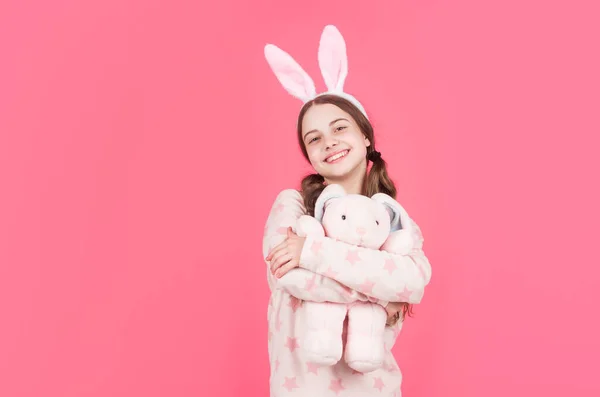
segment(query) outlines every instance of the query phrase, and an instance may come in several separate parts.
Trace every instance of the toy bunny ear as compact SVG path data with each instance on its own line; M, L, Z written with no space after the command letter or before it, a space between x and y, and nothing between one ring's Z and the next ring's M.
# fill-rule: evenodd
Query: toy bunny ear
M344 83L348 73L348 63L346 49L346 45L343 37L337 28L332 25L327 25L322 32L318 53L318 58L320 69L326 85L330 91L335 91L342 92Z
M319 196L315 204L314 217L321 223L327 206L337 199L344 197L346 193L344 189L341 185L335 184L329 184L323 191Z
M374 200L383 204L388 212L390 216L390 220L391 232L396 231L402 229L412 233L412 225L409 218L408 214L404 208L394 199L390 196L386 194L382 193L377 193L370 197Z
M264 49L265 57L272 70L285 89L292 95L300 99L304 102L308 101L316 95L316 89L313 81L307 73L303 69L289 54L272 44L267 44Z

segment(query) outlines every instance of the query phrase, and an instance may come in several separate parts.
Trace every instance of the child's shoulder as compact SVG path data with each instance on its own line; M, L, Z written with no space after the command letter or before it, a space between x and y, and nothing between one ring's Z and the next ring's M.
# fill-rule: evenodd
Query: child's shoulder
M278 192L274 201L274 206L278 206L282 205L286 207L296 207L300 209L304 210L304 200L301 191L291 188L285 188Z
M302 195L301 191L293 188L286 188L278 192L277 197L278 198L287 198L302 199Z

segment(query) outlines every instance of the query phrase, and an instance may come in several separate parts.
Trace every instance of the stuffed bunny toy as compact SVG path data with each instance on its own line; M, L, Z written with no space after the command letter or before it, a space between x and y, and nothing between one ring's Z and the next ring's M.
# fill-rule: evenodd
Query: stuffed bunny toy
M409 253L413 247L412 229L406 212L398 202L388 195L379 192L370 198L359 194L347 194L339 184L329 184L317 199L314 218L305 214L299 218L296 229L298 236L327 236L346 243L372 249L379 249L394 253L403 254ZM342 332L346 315L348 316L347 335L344 358L349 367L359 372L370 372L380 367L383 363L384 355L384 331L388 315L382 305L370 302L357 302L350 304L304 301L303 306L306 333L302 344L307 360L322 365L333 365L341 359L343 349Z

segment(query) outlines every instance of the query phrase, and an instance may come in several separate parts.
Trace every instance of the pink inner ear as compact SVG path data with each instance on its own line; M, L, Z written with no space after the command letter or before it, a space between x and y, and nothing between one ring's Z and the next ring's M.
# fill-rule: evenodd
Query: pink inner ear
M340 32L334 26L327 26L324 31L321 40L318 57L321 70L328 89L331 90L341 89L342 82L347 66L346 50L344 40Z
M340 60L341 56L340 51L332 48L332 53L329 57L330 59L328 63L327 70L328 73L332 79L331 83L331 87L327 88L331 89L335 88L340 80L341 76L341 71L342 69Z
M298 86L296 89L299 93L301 92L303 96L310 97L311 95L307 86L306 80L304 75L291 65L286 65L281 68L279 72L282 78L290 82L285 82L288 84L292 83Z
M283 70L283 74L284 73L297 84L299 85L303 85L304 83L304 78L302 74L295 70L291 67L285 67L287 68Z
M265 56L274 73L286 90L293 95L302 99L307 99L315 95L315 90L313 81L296 61L288 54L284 51L273 45L267 45L265 48Z

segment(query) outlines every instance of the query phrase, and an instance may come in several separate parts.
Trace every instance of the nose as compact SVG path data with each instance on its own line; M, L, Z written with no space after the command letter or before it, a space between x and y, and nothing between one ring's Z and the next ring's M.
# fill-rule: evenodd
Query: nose
M366 234L366 229L363 227L358 227L356 230L357 234L360 236L362 236Z
M328 137L325 142L326 144L326 148L329 149L337 145L338 144L338 140L336 138L332 137Z

